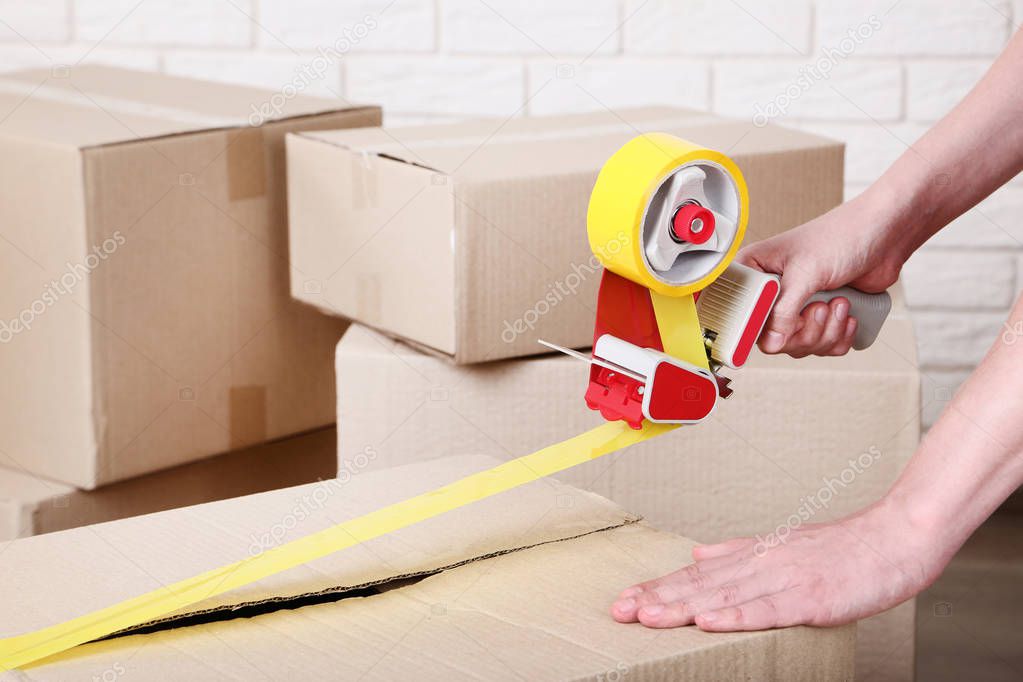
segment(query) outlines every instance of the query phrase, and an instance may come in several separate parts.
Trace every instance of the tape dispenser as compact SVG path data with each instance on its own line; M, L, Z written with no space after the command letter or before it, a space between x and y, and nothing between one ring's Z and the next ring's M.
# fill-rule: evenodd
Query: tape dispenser
M730 396L729 379L719 373L725 367L736 369L745 364L780 292L780 278L733 262L747 228L750 197L740 169L727 156L664 133L649 133L630 140L603 165L592 191L586 218L590 248L604 267L598 299L591 357L541 341L548 346L591 363L585 402L609 421L622 420L638 430L644 422L693 424L711 415L719 399ZM827 301L839 296L846 297L858 325L854 348L863 349L873 342L892 305L888 293L872 295L848 288L815 294L810 301Z

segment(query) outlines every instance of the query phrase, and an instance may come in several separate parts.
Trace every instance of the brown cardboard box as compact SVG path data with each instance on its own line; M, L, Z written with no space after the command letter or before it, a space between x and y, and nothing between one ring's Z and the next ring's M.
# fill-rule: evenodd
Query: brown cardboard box
M789 523L820 522L855 510L883 496L917 446L919 431L920 394L914 335L896 291L896 308L873 348L841 358L792 359L755 354L742 370L731 372L735 394L721 404L708 422L649 441L560 474L564 481L598 493L640 513L655 526L709 543L735 536L765 534ZM354 324L337 347L339 466L348 467L359 452L368 447L378 453L373 467L477 452L509 460L601 424L601 416L587 409L582 399L588 366L570 357L552 355L461 367L419 351ZM913 609L910 603L864 623L857 669L901 680L913 678ZM807 501L812 496L827 503L821 508Z
M88 679L109 670L132 680L296 679L437 680L463 679L596 680L848 680L852 677L854 628L793 628L751 633L710 634L690 627L661 631L614 623L606 609L621 588L668 569L691 550L691 541L652 529L605 499L547 479L453 511L190 607L149 634L135 634L82 646L26 670L32 680ZM246 556L249 552L291 540L494 465L494 459L462 456L372 473L356 473L347 478L16 541L0 548L1 638L39 628ZM201 618L184 619L205 610Z
M329 374L331 350L344 327L289 298L283 139L287 132L379 124L379 109L172 77L92 66L5 74L0 79L0 274L0 449L25 470L86 489L332 423L333 384Z
M406 128L306 133L288 136L290 249L292 261L291 293L300 300L447 354L459 364L536 354L538 337L573 348L592 343L593 303L600 272L587 243L585 218L589 195L600 167L622 144L642 131L663 130L729 154L741 167L750 190L749 242L773 235L823 213L842 201L844 147L838 142L775 126L759 127L706 114L674 109L641 109L632 111Z
M4 541L239 496L336 477L336 432L332 427L294 437L235 451L89 490L82 490L16 470L0 469L0 541Z

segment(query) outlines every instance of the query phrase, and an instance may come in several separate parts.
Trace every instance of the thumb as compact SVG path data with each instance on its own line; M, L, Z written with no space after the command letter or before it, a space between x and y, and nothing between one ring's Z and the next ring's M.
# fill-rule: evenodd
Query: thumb
M761 350L766 353L779 353L792 337L801 330L803 323L801 313L807 300L817 289L804 273L792 272L790 268L788 273L781 275L780 295L768 319L760 339Z

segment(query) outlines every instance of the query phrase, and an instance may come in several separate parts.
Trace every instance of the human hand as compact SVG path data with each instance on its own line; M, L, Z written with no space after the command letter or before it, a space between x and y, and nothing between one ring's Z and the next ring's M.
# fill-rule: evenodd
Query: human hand
M903 513L880 504L838 522L803 526L792 531L783 542L766 542L753 538L740 538L714 545L697 546L693 551L694 563L660 578L636 585L623 591L611 607L611 616L621 623L639 622L650 628L668 628L693 624L706 631L756 630L797 625L832 626L851 622L891 608L926 588L941 572L952 553L935 534L909 525Z
M839 296L828 303L817 302L803 308L808 298L816 292L848 285L869 293L883 292L896 281L903 262L901 255L886 242L881 218L873 219L866 200L857 198L804 225L743 249L738 256L739 262L762 271L781 275L781 291L758 345L766 353L787 353L797 358L812 355L843 355L851 349L858 321L849 315L850 305L847 299Z

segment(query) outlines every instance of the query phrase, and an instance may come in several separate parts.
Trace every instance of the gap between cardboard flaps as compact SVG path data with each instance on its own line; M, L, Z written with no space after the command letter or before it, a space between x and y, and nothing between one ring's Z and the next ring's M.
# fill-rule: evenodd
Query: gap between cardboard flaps
M317 143L323 144L344 150L353 154L367 157L372 156L425 170L430 172L447 175L447 173L429 165L397 156L392 154L369 150L355 149L348 145L342 144L319 136L306 134L307 133L297 132L292 134Z
M449 564L391 576L350 586L337 586L312 592L275 596L182 613L146 622L111 634L96 641L100 641L140 634L148 634L212 622L251 617L318 604L334 602L353 597L365 598L375 596L385 591L380 589L389 586L400 589L406 585L466 565L541 546L560 543L636 524L642 521L642 517L629 515L622 522L570 536L500 550L473 557L469 557Z

